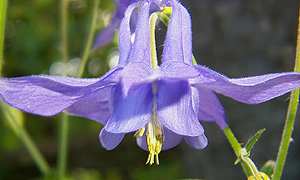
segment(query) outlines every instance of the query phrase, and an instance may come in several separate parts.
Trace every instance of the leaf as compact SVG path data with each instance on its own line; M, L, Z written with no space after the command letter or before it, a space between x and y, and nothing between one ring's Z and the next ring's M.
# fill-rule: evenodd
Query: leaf
M250 138L246 144L245 147L248 153L250 154L251 151L256 143L257 143L261 136L264 132L266 129L265 128L258 130L255 134L255 135Z

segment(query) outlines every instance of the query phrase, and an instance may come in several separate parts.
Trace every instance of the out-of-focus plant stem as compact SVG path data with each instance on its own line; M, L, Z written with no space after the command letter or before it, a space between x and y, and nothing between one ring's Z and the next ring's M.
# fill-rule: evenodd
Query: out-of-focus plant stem
M86 65L88 61L88 60L92 45L96 30L97 18L98 11L98 7L100 2L100 0L94 0L92 15L92 18L90 27L88 35L86 44L80 64L78 74L77 76L80 77L83 75Z
M27 149L29 153L35 162L41 173L45 176L48 174L50 169L48 164L46 160L44 158L41 153L38 149L28 133L24 127L17 121L16 117L9 108L11 108L2 104L0 104L3 111L4 116L15 135L18 137Z
M289 104L284 127L283 131L280 145L277 157L276 164L273 177L273 180L280 180L282 175L286 159L288 152L289 146L291 142L291 138L295 122L296 115L298 107L299 99L299 88L291 93L290 98ZM296 72L300 72L300 8L299 10L298 26L297 37L296 54L294 71Z
M4 49L4 45L5 31L6 20L7 4L7 0L2 0L0 3L0 52L1 50L0 55L0 76L2 73L2 69L4 62L4 54L3 56L4 52L3 53Z
M22 116L16 116L13 112L11 108L1 103L0 102L0 106L2 110L5 117L5 119L14 133L21 141L25 146L38 167L42 174L47 175L50 169L48 164L36 146L24 127L21 124L21 122ZM1 0L0 3L0 76L2 75L2 71L4 62L4 50L5 28L6 20L7 4L7 0ZM21 118L19 119L16 118Z
M61 120L60 129L60 135L59 137L60 143L58 159L58 178L62 180L65 176L67 164L67 153L68 137L69 125L68 120L68 116L64 113ZM101 0L94 0L92 16L91 25L88 35L86 45L84 49L83 56L82 56L77 77L81 77L83 75L85 67L88 61L88 59L92 45L95 34L96 29L97 17L97 12L100 1ZM62 52L63 62L67 63L68 59L68 35L67 31L68 19L68 0L61 0L61 30L62 48Z
M58 179L63 179L65 175L66 171L67 161L68 138L69 126L68 116L66 114L62 114L59 124L59 145L58 156L57 163L58 161L57 168ZM68 61L68 28L68 8L69 0L61 0L60 10L61 24L61 41L62 61L65 63L69 62Z

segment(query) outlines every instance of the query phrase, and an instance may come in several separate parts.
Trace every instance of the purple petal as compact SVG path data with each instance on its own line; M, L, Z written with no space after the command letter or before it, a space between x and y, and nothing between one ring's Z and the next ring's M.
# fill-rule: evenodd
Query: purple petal
M150 47L149 42L150 42L149 21L149 12L150 4L146 1L141 1L140 0L138 10L137 8L138 14L137 21L136 25L135 38L133 46L129 55L129 61L132 62L143 62L150 65Z
M127 64L128 60L128 57L132 46L131 39L132 34L130 26L131 22L132 14L135 9L136 9L137 5L137 3L133 3L135 4L131 4L126 11L125 14L124 18L123 18L120 26L119 41L119 50L120 54L119 65L123 65Z
M122 133L113 133L107 132L103 127L99 135L99 140L102 146L107 150L111 150L113 149L120 144L124 137L124 134Z
M81 97L93 91L100 87L91 86L100 80L98 79L79 79L63 77L45 76L25 76L27 77L9 78L0 78L0 96L2 100L14 107L30 113L41 115L48 116L54 115L62 111L67 107L71 105L75 102Z
M146 123L150 120L151 114L152 96L151 85L147 84L146 85L140 86L130 90L127 96L123 95L121 86L116 87L114 94L113 110L112 117L108 121L105 127L106 130L113 133L125 133L135 131L145 126Z
M126 65L122 71L121 76L121 81L123 88L123 92L126 96L128 93L129 89L135 85L135 84L137 85L143 83L148 83L150 82L146 82L151 74L152 74L152 69L147 65L141 62L137 62L135 63L130 63Z
M193 137L191 136L185 136L184 138L185 142L196 149L203 149L208 145L208 141L205 135L203 133L202 135Z
M168 150L173 148L177 146L181 141L182 140L182 136L175 133L171 131L166 128L165 127L163 131L164 139L162 149L164 150ZM146 141L146 137L144 136L137 138L137 143L139 147L147 151L148 151L147 143Z
M146 136L144 135L141 137L136 138L137 145L142 149L146 151L148 151L148 148L146 140Z
M189 136L197 136L203 134L204 130L198 120L197 115L193 110L191 93L188 82L183 81L160 81L157 83L158 91L157 97L158 117L160 122L164 126L177 134Z
M71 114L83 117L94 120L101 123L102 124L106 124L106 123L108 119L111 115L112 111L111 103L112 103L112 97L113 86L108 86L104 88L96 91L82 98L76 102L66 109Z
M199 76L199 72L198 69L193 66L180 62L174 62L166 61L168 62L164 62L160 67L160 71L161 70L164 77L168 78L185 79L190 78L194 78Z
M163 150L166 150L171 149L175 147L181 142L182 138L182 136L177 134L166 128L164 128L163 134L164 132L164 137Z
M188 12L187 11L180 3L175 0L173 0L171 4L172 4L172 14L171 19L169 23L165 42L164 46L162 62L171 61L176 61L183 62L188 64L192 64L192 47L191 24L191 18Z
M46 116L51 116L56 114L62 111L83 98L96 92L97 92L106 87L115 84L118 80L119 73L121 68L117 67L104 75L101 79L79 79L66 77L50 76L29 76L14 78L0 78L0 99L1 99L10 105L14 107L30 113Z
M230 97L238 101L249 104L256 104L261 103L282 95L295 89L300 87L300 74L292 72L280 73L270 74L258 76L243 78L235 78L231 79L219 74L216 72L202 66L196 66L201 74L198 78L191 81L191 85L192 84L210 89L225 96Z
M192 95L194 108L197 113L198 111L198 117L200 121L203 121L216 122L221 129L223 129L228 126L227 125L225 118L225 113L223 107L220 102L217 96L210 90L203 88L199 88L201 87L196 88L192 87Z
M123 18L124 14L124 13L130 4L135 2L138 0L116 0L117 6L116 16L121 17L119 18Z

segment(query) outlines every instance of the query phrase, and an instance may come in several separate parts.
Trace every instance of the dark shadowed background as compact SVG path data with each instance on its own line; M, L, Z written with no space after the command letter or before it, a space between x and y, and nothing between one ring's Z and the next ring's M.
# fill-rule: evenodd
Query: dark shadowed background
M293 69L295 53L296 32L299 1L295 0L282 1L276 0L186 0L182 2L192 15L193 29L193 52L198 62L231 77L251 76L274 72L289 71ZM149 167L145 163L148 154L136 146L133 135L127 135L124 141L114 151L105 151L98 142L98 134L101 126L94 122L86 119L71 117L71 123L68 172L71 179L106 179L110 180L133 179L139 180L197 178L208 180L226 179L231 180L245 179L239 166L233 165L235 158L233 153L222 132L214 124L204 123L210 146L201 151L192 149L183 143L174 149L161 153L160 158L161 165ZM67 69L70 75L75 73L83 50L87 35L91 14L92 2L83 0L71 0L69 13L70 63L66 64L60 63L59 9L60 2L56 0L9 0L5 48L6 63L3 70L7 77L36 74L61 74L63 70ZM269 102L254 106L241 104L230 99L221 97L231 127L240 141L244 142L260 128L268 129L255 147L252 158L260 168L267 160L275 160L288 103L288 96L283 96ZM6 180L23 179L40 179L39 172L25 148L8 127L0 114L0 179ZM51 165L55 166L58 141L57 137L59 116L48 118L25 114L24 124ZM118 56L116 36L115 41L92 55L88 65L85 77L97 77L108 71ZM283 180L300 180L300 123L297 121ZM99 30L107 23L114 8L114 4L108 0L102 0L98 23ZM159 42L163 41L164 27L160 25L157 31Z

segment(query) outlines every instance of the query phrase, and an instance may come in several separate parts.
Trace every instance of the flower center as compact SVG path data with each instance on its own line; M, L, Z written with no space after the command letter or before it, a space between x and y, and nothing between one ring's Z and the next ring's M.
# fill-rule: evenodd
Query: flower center
M149 154L146 163L151 165L155 163L159 166L159 156L158 156L162 149L163 139L163 131L157 117L157 101L156 97L157 91L157 86L155 82L153 82L152 85L152 91L153 95L152 104L152 112L151 119L149 123L148 122L145 128L143 128L139 129L135 134L136 137L140 137L144 135L145 133Z
M158 156L161 151L163 142L163 135L161 127L156 123L151 122L147 124L147 128L146 137L148 148L149 153L148 158L146 162L146 164L150 164L150 165L154 164L155 161L158 166L159 164L159 158Z
M163 140L163 132L158 120L157 115L157 85L154 81L152 84L152 92L153 96L152 103L152 113L151 120L147 125L147 129L146 136L149 154L146 164L150 164L150 165L154 164L154 160L158 166L159 162L159 160L158 156L162 148Z

